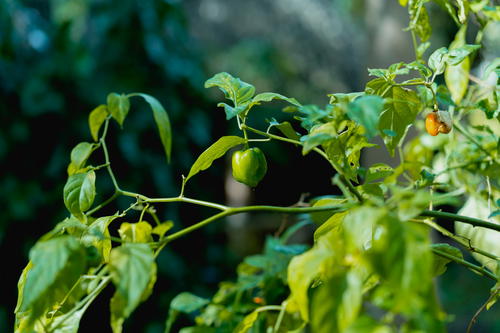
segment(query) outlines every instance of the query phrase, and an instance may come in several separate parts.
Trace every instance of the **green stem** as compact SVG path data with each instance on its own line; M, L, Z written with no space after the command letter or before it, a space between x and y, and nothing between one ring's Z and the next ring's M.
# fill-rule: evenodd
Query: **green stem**
M116 191L120 191L120 189L117 182L113 171L111 168L109 154L106 143L105 142L105 138L108 130L109 124L109 119L110 118L106 119L102 136L100 139L100 143L104 153L105 159L105 164L107 164L106 168L115 188Z
M498 224L471 217L456 214L445 212L437 211L425 210L419 215L426 217L433 217L450 222L454 222L457 221L466 223L472 225L476 227L482 227L498 231L500 232L500 224Z
M412 220L418 222L422 222L441 233L443 235L452 239L461 245L469 251L477 253L487 257L496 261L500 261L500 258L490 253L477 248L471 246L471 242L470 239L460 236L454 234L438 224L433 221L429 219L423 220Z
M313 150L327 160L341 177L341 180L349 189L356 197L358 201L363 202L364 200L359 192L345 175L340 166L335 162L328 158L328 155L322 150L316 147ZM242 127L243 128L260 135L263 136L285 142L292 143L298 145L303 146L303 143L299 141L283 137L269 133L261 131L243 124Z
M118 197L119 195L116 191L112 196L97 206L85 213L88 217L100 209L104 207L110 203Z
M183 229L164 238L163 242L167 243L181 237L207 225L214 221L215 221L224 217L241 213L255 211L263 211L295 214L328 211L338 211L347 209L348 205L336 205L334 206L306 207L289 207L267 206L252 206L236 207L232 208L228 207L223 211L184 229Z
M455 262L464 266L479 274L487 277L495 281L499 280L496 276L487 270L481 267L476 265L457 257L445 252L443 252L437 249L432 249L433 252L437 255Z

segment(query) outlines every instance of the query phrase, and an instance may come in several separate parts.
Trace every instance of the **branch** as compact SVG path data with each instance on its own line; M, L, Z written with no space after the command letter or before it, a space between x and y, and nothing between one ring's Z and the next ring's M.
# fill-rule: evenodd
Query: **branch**
M492 273L484 268L471 263L467 261L457 257L445 252L443 252L437 249L432 249L433 252L437 255L455 262L462 265L479 274L487 277L495 281L499 281L498 280L497 276Z
M166 237L160 242L165 244L192 232L209 224L212 222L227 216L253 211L264 211L285 213L294 214L328 211L336 212L337 211L345 210L349 207L346 205L334 205L332 206L308 207L289 207L267 206L249 206L229 208L229 207L225 210L191 226L181 230Z
M439 218L448 222L453 222L457 221L466 223L472 225L476 227L482 227L486 228L500 232L500 224L498 224L471 217L451 213L436 211L429 210L425 210L419 215L425 217L432 217Z

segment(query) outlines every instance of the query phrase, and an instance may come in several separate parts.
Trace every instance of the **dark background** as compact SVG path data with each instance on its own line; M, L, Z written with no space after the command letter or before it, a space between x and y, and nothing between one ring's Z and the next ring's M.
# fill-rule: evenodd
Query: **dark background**
M242 1L218 0L66 0L36 1L0 0L0 183L0 251L4 260L1 273L0 332L9 332L13 326L13 312L17 295L16 284L31 247L37 239L67 215L62 199L70 150L79 142L91 140L87 125L88 112L105 101L108 92L145 92L158 98L167 110L173 123L174 143L171 165L166 163L152 116L144 103L134 100L123 130L113 124L108 137L113 167L122 188L152 196L176 196L179 192L181 174L186 174L197 156L221 135L236 134L235 124L226 122L223 111L215 106L223 97L217 89L203 90L203 82L217 72L226 71L255 85L258 92L272 91L296 98L304 104L327 104L327 93L361 91L368 78L366 68L386 67L396 61L412 61L413 54L410 35L402 30L407 24L407 12L394 1L328 0L264 0ZM175 294L187 290L210 298L220 281L234 277L236 265L244 255L260 251L264 234L277 231L282 217L261 215L244 216L218 223L173 243L158 258L159 277L153 296L136 311L125 327L126 332L162 332L170 301ZM217 161L212 168L194 177L186 189L187 196L228 204L257 203L291 205L304 193L316 195L337 193L330 183L331 171L325 163L311 155L304 159L295 147L272 143L264 146L270 168L268 174L257 190L250 191L227 177L228 159ZM439 283L444 309L457 316L449 331L460 332L486 298L489 286L485 280L461 268L451 267ZM177 230L209 216L211 210L185 205L158 206L160 219L175 221ZM80 331L107 331L108 303L113 290L109 287L84 316ZM436 45L447 45L455 32L455 27L439 8L431 7L431 17L435 30L432 41ZM476 332L500 331L497 307L481 315ZM278 112L283 105L277 103L263 108L254 125L264 129L266 118L284 116ZM98 173L98 200L106 198L113 189L104 173ZM124 208L130 201L120 200L117 205ZM363 158L369 165L372 157L368 155ZM380 162L381 150L374 153ZM112 214L115 205L107 209Z

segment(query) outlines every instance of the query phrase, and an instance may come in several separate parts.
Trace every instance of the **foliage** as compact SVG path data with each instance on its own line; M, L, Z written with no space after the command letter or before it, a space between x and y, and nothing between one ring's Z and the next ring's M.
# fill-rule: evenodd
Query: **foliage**
M268 237L263 254L248 257L239 265L237 282L223 282L211 300L184 292L172 300L166 321L166 332L174 327L179 315L194 319L192 326L182 328L181 332L419 332L445 332L448 318L435 293L434 278L444 272L449 263L454 262L492 281L491 293L468 327L469 332L481 310L493 307L499 296L499 208L500 187L498 182L500 141L498 137L498 60L493 60L478 79L469 72L481 47L482 31L495 22L499 11L483 1L437 1L460 27L450 47L437 47L424 62L423 56L432 32L425 1L399 1L408 8L411 34L415 44L416 61L395 63L386 69L369 69L372 78L361 93L332 94L328 106L303 105L293 98L270 92L255 94L256 87L226 73L220 73L205 82L205 87L218 87L232 104L220 103L228 120L235 119L243 136L224 136L204 151L194 163L187 177L183 177L179 196L155 198L122 189L115 175L107 145L108 128L113 121L121 127L129 116L131 98L140 95L150 106L166 156L170 159L173 135L168 114L156 99L146 94L109 94L106 103L89 114L89 128L95 143L81 142L72 150L63 202L71 215L39 240L30 253L30 260L19 280L19 297L16 309L16 332L75 332L85 311L109 283L114 284L115 292L110 302L112 332L121 332L125 320L153 292L157 273L155 258L171 242L224 217L245 212L260 211L300 215L304 219L279 236ZM332 167L332 183L342 191L342 195L317 198L288 207L261 205L234 207L188 197L184 193L187 181L209 167L233 147L273 140L300 146L303 155L318 154ZM188 227L169 233L172 222L161 222L154 209L159 203L185 202L210 208L219 212ZM284 110L292 119L281 123L271 119L266 131L250 126L248 120L258 106L274 100L288 103ZM389 154L399 155L400 163L395 169L381 163L361 168L361 151L377 146L369 141L377 136L381 137ZM454 129L433 138L423 130L423 120L417 116L444 111ZM290 236L306 224L316 224L312 247L290 243ZM480 265L467 261L459 249L449 244L432 244L430 233L434 228L472 254ZM95 204L99 178L108 175L115 189L108 199ZM112 215L98 216L101 210L120 196L131 199L130 205ZM464 33L470 16L479 23L476 43L467 45ZM454 205L460 209L458 214L442 212L432 208L443 204ZM472 126L470 117L480 114L484 118L482 126ZM112 236L109 230L110 223L120 223L117 236ZM131 209L142 212L136 222L129 222ZM94 166L96 150L105 158ZM449 222L455 222L454 232L442 227ZM407 138L411 126L417 128L414 138ZM438 77L443 74L446 82L439 84Z

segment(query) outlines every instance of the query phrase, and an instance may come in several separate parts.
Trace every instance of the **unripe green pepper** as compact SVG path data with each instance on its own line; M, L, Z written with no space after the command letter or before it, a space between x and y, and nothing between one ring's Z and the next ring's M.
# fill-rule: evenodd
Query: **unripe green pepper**
M264 154L260 149L255 147L235 152L232 157L232 173L235 180L254 188L260 182L267 172L267 163Z

